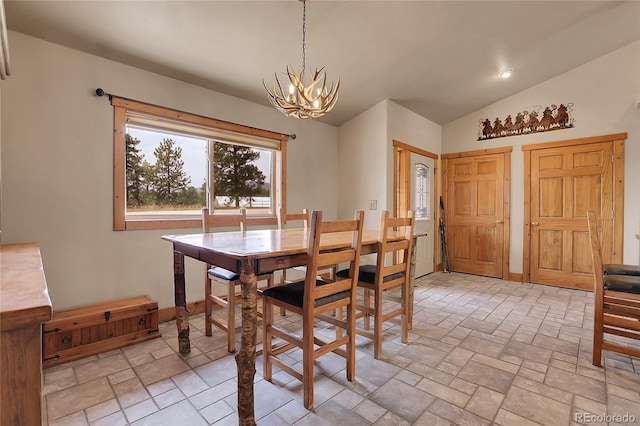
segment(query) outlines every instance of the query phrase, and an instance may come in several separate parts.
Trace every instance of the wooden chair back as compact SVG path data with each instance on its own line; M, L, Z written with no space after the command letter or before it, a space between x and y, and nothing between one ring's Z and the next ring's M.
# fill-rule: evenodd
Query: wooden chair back
M406 217L397 217L391 218L388 211L383 211L381 215L379 229L376 270L377 287L382 290L408 284L410 272L411 255L413 247L413 235L415 223L414 212L409 210ZM401 239L395 239L398 232L403 235ZM387 277L397 275L391 279L387 279Z
M209 214L209 208L202 208L202 232L207 233L211 232L211 228L215 227L234 226L240 226L241 220L241 215L236 213L234 214L227 214L216 216Z
M359 270L364 212L357 211L353 220L322 222L322 211L313 211L311 217L311 224L307 251L308 259L305 278L305 289L303 310L313 311L317 300L326 297L333 296L345 291L350 291L351 304L355 304L356 287ZM348 263L350 273L348 278L341 278L337 277L335 281L327 284L319 285L317 278L319 270L329 268L342 263ZM335 248L320 250L321 240L329 242L332 234L345 232L352 232L351 245L347 247ZM322 310L325 311L330 307L324 306Z
M280 208L278 216L278 229L283 229L286 223L292 221L302 221L303 226L305 229L309 227L310 219L310 215L308 210L304 209L299 213L286 213L284 209Z
M258 229L262 229L266 226L273 224L273 219L268 217L252 216L247 214L247 209L243 208L240 211L240 231L246 231L251 228Z

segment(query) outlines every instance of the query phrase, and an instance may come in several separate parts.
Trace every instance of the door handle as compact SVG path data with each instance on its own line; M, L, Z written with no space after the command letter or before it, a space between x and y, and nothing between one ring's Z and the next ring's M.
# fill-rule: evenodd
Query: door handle
M535 221L530 223L532 224L530 225L534 226L538 226L539 224L540 223Z
M496 224L503 224L504 223L503 220L496 220Z

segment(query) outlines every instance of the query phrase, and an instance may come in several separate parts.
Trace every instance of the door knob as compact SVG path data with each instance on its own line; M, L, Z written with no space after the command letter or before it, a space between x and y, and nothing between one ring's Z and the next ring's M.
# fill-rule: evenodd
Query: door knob
M535 221L531 223L531 225L536 226L540 225L539 224L539 222L535 222Z
M496 224L503 224L503 220L496 220Z

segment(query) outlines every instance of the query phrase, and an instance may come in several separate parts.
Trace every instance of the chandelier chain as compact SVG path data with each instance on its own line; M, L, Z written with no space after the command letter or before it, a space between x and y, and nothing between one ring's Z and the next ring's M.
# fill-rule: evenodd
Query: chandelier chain
M303 4L303 17L302 36L303 34L302 41L302 75L304 75L306 62L306 56L305 52L306 48L306 0L302 0Z

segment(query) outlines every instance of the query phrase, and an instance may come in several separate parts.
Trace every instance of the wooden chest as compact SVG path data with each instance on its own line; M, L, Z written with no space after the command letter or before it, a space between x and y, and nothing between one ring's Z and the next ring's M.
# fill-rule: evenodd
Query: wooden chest
M158 322L158 308L157 303L153 301L146 295L132 298L90 305L64 311L54 312L52 320L43 325L43 367L49 367L85 357L105 352L147 340L159 337Z

